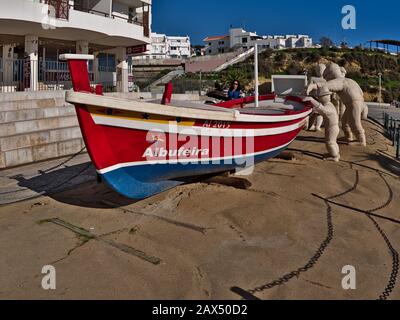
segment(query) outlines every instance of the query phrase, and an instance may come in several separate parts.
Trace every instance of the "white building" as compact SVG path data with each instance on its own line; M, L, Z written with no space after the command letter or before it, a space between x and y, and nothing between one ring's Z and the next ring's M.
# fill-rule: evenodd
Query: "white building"
M150 41L152 14L151 9L152 0L4 0L0 0L0 90L6 87L10 90L41 90L60 88L70 85L69 73L65 63L58 60L59 55L63 53L95 54L95 59L90 65L91 77L93 82L115 82L116 76L116 66L121 62L129 60L130 54L143 52Z
M239 48L248 49L254 46L255 41L261 40L263 38L259 36L254 32L248 32L241 28L231 28L229 37L230 41L230 47L233 48Z
M306 35L286 35L264 36L260 36L255 32L249 32L241 28L230 28L229 36L209 37L203 40L206 46L206 54L210 55L227 52L232 49L237 49L242 48L246 50L254 47L256 42L263 48L279 49L290 48L307 48L312 47L312 38Z
M168 50L167 57L170 58L178 58L178 59L182 58L187 59L185 58L190 58L191 54L191 46L190 37L188 36L167 36L167 40Z
M151 33L151 40L150 51L146 52L146 56L139 56L136 58L142 58L161 59L166 59L166 58L168 54L168 49L167 36L164 34Z
M230 40L229 36L216 36L214 37L208 37L203 40L205 44L205 54L208 55L212 55L225 53L229 51L231 47L230 44Z
M296 46L300 48L306 48L313 47L313 45L312 38L306 35L298 35L299 40L296 42Z
M151 36L151 44L149 49L145 54L137 56L133 59L186 59L191 57L191 42L189 36L168 36L164 34L152 33Z

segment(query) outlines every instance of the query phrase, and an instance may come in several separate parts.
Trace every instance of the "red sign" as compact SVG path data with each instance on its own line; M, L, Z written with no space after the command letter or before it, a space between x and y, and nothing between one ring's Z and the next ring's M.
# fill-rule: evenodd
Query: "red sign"
M145 43L144 45L140 45L128 47L126 49L127 55L130 55L139 54L143 53L147 51L147 46Z

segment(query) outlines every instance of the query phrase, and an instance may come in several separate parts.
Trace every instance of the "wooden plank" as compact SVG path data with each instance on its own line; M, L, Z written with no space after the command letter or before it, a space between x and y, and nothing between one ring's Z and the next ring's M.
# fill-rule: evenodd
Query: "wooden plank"
M272 115L266 114L261 109L262 115L250 114L241 114L239 110L235 110L222 108L209 111L206 105L204 109L189 107L166 106L159 104L131 100L112 97L95 95L90 93L67 91L66 96L66 101L73 104L78 104L92 106L98 106L113 109L143 113L175 117L179 117L185 119L189 119L210 120L232 122L244 122L261 123L291 121L305 118L313 111L309 108L305 108L303 112L290 115Z
M70 103L94 106L98 106L113 109L151 114L194 119L229 121L236 121L236 118L241 114L237 111L233 110L221 109L221 111L216 111L170 106L164 106L160 104L149 103L145 102L128 100L105 96L100 96L92 94L69 91L66 94L66 101Z

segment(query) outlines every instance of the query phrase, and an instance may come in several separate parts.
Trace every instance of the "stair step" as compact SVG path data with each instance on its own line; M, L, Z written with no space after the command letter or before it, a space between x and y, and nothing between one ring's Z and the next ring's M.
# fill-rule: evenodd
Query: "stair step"
M9 151L29 147L63 141L74 139L81 138L81 131L79 126L70 126L72 127L59 128L50 130L46 130L28 133L5 137L0 138L0 151Z
M64 97L58 97L60 98L37 99L16 100L8 101L0 101L0 112L7 111L11 111L31 109L44 108L49 108L60 107L70 105L66 102Z
M64 116L72 116L76 115L75 107L72 105L68 105L66 106L61 106L45 108L23 109L22 110L4 111L0 112L0 124L22 121L37 120L46 118L50 118Z
M66 116L46 118L37 120L20 121L3 124L0 124L0 137L6 137L23 134L36 132L46 130L76 126L78 125L78 118L74 115L72 116Z
M0 96L0 104L4 102L15 101L31 100L50 99L57 99L59 98L64 99L65 97L65 91L38 91L34 92L29 91L25 92L18 92L2 93Z
M36 145L34 146L7 151L0 151L0 168L8 168L30 163L62 157L72 155L81 151L84 146L84 142L81 138L65 141L61 141L52 143Z

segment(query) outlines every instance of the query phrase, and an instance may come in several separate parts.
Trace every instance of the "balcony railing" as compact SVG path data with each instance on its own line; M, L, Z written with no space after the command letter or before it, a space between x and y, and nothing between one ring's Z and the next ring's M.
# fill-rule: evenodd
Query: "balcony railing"
M66 62L55 61L39 59L39 61L32 61L25 59L7 59L4 61L0 58L0 66L8 65L5 71L0 67L0 93L22 91L31 91L30 85L31 67L38 71L38 82L36 90L40 91L47 90L64 90L72 88L72 84L69 70ZM89 63L89 75L91 83L95 83L93 67L93 63Z
M55 10L54 12L55 18L65 20L69 20L69 10L73 10L101 16L108 18L124 20L129 23L141 26L143 26L147 23L139 20L137 17L131 16L133 17L125 17L113 12L114 13L104 12L100 11L89 8L84 7L78 4L69 4L69 0L38 0L42 3L52 6ZM148 12L146 16L144 13L144 19L148 16ZM53 12L49 11L49 15Z
M0 83L4 82L3 81L3 61L1 57L0 58Z
M53 16L57 19L64 20L69 20L70 14L70 10L80 11L112 19L123 20L131 24L137 25L143 27L143 36L150 38L150 5L142 4L142 14L136 15L136 16L130 12L128 16L126 15L119 14L115 12L104 12L85 7L78 3L70 4L68 0L38 0L39 3L46 4L50 6L55 9L49 8L48 14Z

